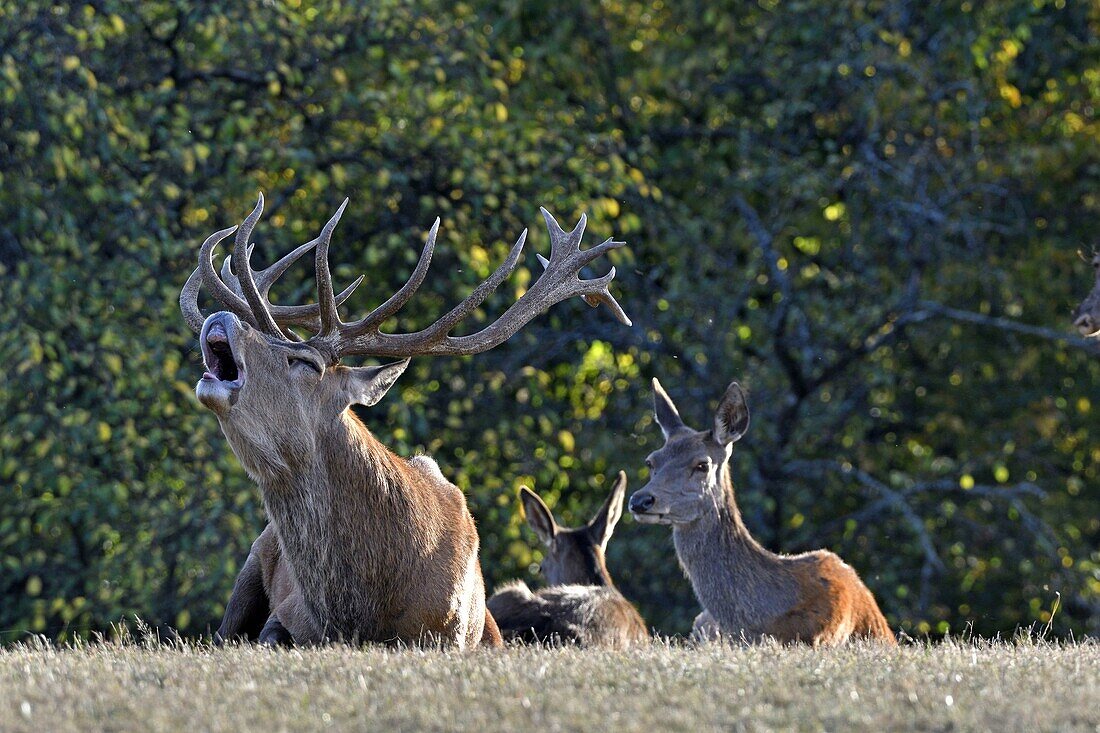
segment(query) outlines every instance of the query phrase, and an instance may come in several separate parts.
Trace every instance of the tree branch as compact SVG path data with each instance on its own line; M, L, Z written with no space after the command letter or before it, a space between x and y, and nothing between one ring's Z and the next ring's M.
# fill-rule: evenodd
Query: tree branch
M1100 355L1100 343L1081 337L1044 327L1019 322L1008 318L977 313L948 306L932 301L921 301L918 306L929 313L962 322L1040 338L1051 341L1062 343L1070 347L1083 350L1094 355Z

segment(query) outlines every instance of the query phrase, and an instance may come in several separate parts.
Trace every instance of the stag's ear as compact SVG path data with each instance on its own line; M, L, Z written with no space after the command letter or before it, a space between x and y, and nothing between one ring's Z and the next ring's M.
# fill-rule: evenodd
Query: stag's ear
M615 527L622 515L623 505L627 483L627 478L624 471L620 471L616 482L608 498L601 509L588 525L588 530L593 541L597 543L605 550L608 542L612 535Z
M749 412L746 395L743 390L737 382L732 382L722 397L715 415L713 433L715 441L720 445L728 445L740 439L747 431L749 424Z
M550 510L539 496L526 486L521 486L520 496L527 522L534 531L542 543L549 546L558 531L558 527Z
M401 361L380 366L343 368L345 397L348 404L357 404L369 407L379 402L405 370L409 364L409 358Z
M654 408L656 420L666 439L679 428L685 426L676 407L661 385L657 378L653 378L652 383L654 394Z

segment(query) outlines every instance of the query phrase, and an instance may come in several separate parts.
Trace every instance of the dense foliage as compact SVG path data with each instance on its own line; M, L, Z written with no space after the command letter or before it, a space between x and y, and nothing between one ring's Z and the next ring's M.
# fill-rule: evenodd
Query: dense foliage
M425 325L487 276L525 226L531 249L546 251L540 203L569 224L587 210L591 243L613 234L630 242L611 256L632 330L576 301L557 306L504 346L479 358L418 360L366 421L399 454L428 451L466 492L481 529L484 567L491 583L531 573L541 554L517 514L516 487L531 483L567 522L593 513L621 467L639 487L645 454L661 443L650 414L649 378L659 376L693 426L704 427L723 388L734 377L750 388L753 427L734 455L734 476L749 526L769 548L788 551L828 545L862 572L894 625L913 634L1051 623L1056 633L1100 631L1100 429L1094 413L1100 351L1069 333L1068 312L1090 284L1076 249L1094 244L1100 205L1098 6L1061 0L913 4L909 0L683 3L662 0L586 2L353 3L148 1L0 5L0 386L0 639L85 634L131 614L196 635L216 624L236 572L264 521L258 493L233 458L213 417L192 398L201 360L175 303L204 236L241 220L261 189L270 203L256 236L260 265L314 235L345 195L352 199L333 243L338 279L368 276L347 310L361 313L404 282L432 219L442 216L441 243L428 282L395 324L404 329ZM697 609L664 529L623 520L611 547L610 570L658 630L684 631ZM478 315L492 319L538 272L529 250L515 277ZM299 265L274 292L283 303L309 299L312 272Z

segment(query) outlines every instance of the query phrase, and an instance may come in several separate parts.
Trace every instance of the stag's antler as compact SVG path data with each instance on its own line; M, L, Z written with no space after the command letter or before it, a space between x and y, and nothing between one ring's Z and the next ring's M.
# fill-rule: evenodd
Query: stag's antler
M270 303L269 292L272 285L293 263L319 243L320 237L301 245L264 270L254 272L250 267L250 259L254 246L247 242L263 210L264 199L261 193L254 209L239 228L235 226L212 234L200 248L199 265L187 280L181 293L180 304L185 320L194 331L200 332L205 318L198 306L198 294L202 284L228 310L247 322L269 334L297 341L302 340L287 327L302 326L314 331L318 330L320 309L318 304L299 306L281 306ZM213 268L213 252L216 246L236 230L234 252L243 253L244 266L240 278L233 272L230 255L226 257L219 276ZM338 304L344 303L365 278L361 276L335 298Z
M626 244L610 238L586 251L579 247L588 218L583 214L573 231L566 233L545 208L541 209L551 240L550 258L538 257L545 270L533 285L495 321L477 333L458 337L449 334L498 288L518 264L528 231L522 233L504 262L462 302L426 329L410 334L380 333L381 324L399 311L423 283L433 254L440 221L434 223L414 271L401 289L362 319L347 324L340 320L337 308L363 280L362 276L343 292L334 296L328 260L331 236L348 203L346 199L315 240L302 245L263 271L253 272L249 264L252 247L246 244L262 210L263 196L237 233L235 252L244 254L240 275L234 275L227 256L220 279L213 267L213 248L237 228L231 228L212 234L200 248L199 266L186 283L181 294L181 308L188 323L198 332L204 320L196 302L201 283L230 311L270 335L299 341L289 326L305 326L316 334L307 341L334 362L347 355L402 357L418 355L466 355L484 352L504 342L542 311L573 296L582 296L591 307L605 303L621 323L632 324L608 288L615 275L615 267L602 277L584 281L578 271L607 252ZM271 284L298 258L315 246L318 304L298 306L274 306L267 300Z

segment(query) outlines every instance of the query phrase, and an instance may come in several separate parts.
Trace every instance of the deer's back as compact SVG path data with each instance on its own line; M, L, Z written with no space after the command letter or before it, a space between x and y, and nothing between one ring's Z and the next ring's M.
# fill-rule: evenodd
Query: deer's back
M434 460L427 456L417 456L407 462L409 473L408 486L416 491L426 518L415 538L415 544L408 548L409 556L407 592L395 629L401 637L411 636L421 629L448 640L461 640L464 646L477 645L482 638L485 621L484 585L478 556L479 540L475 524L462 491L443 476Z
M853 569L831 551L819 550L801 555L784 558L798 585L798 600L794 606L776 618L764 629L765 633L784 642L802 642L817 645L833 645L842 643L853 637L877 639L892 644L897 642L871 593Z
M575 643L585 646L625 648L648 640L649 635L643 620L634 607L616 589L603 586L582 586L574 585L554 586L533 592L520 580L500 588L487 602L505 640L551 643Z

